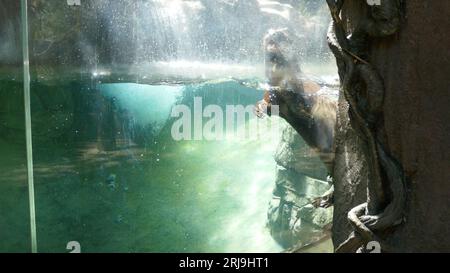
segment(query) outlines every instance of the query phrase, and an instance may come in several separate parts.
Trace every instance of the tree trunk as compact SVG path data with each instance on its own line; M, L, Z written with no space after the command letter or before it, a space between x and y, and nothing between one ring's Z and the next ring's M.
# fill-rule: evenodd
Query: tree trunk
M389 231L383 238L391 252L450 252L450 138L450 110L450 56L449 52L450 38L448 31L450 27L450 1L438 1L406 0L399 32L388 37L376 38L371 37L368 57L367 61L373 65L384 81L385 95L382 110L383 121L377 125L378 134L382 135L387 151L402 165L406 180L406 203L403 223ZM333 242L336 247L345 241L353 230L347 219L347 214L353 207L366 201L367 197L368 167L363 151L364 145L350 125L347 102L341 95L336 134L336 154L334 174L335 192L335 202L333 230ZM347 1L342 16L349 27L355 26L367 9L367 5L362 1Z

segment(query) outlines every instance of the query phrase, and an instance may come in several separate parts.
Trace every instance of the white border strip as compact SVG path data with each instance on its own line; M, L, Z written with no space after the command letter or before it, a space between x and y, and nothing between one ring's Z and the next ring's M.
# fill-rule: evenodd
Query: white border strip
M33 159L32 138L31 115L30 90L29 56L28 27L28 23L27 0L21 0L21 14L22 36L23 60L23 70L24 92L25 123L26 129L26 140L27 160L28 182L30 213L31 241L31 247L32 253L37 253L36 223L35 206L34 180L33 169Z

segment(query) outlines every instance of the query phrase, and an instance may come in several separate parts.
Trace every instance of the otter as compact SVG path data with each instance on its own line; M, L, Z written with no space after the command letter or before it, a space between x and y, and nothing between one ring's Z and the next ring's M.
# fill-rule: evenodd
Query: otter
M317 83L305 78L302 73L293 44L291 37L286 29L279 29L277 30L271 30L264 38L265 61L266 77L269 79L263 99L256 103L255 108L255 114L262 119L266 114L270 117L272 105L278 105L279 109L279 116L286 120L299 134L311 148L316 151L330 174L332 174L334 159L334 139L337 107L337 101L320 94L321 86ZM316 206L327 207L332 204L332 189L323 196L312 203Z

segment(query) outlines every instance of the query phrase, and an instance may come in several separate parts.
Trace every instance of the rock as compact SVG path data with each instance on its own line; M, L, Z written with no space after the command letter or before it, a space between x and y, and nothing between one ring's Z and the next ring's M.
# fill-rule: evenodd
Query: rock
M279 168L276 184L272 199L269 204L268 215L268 226L273 238L284 247L287 248L297 245L308 245L323 237L328 232L333 216L333 208L315 208L311 203L312 198L322 195L330 186L326 182L310 178L286 169Z
M292 127L286 124L284 130L283 128L282 138L278 146L275 156L275 160L277 164L285 168L305 175L311 177L322 180L326 180L327 176L327 171L324 165L314 150L310 148Z
M285 167L278 166L277 170L276 183L277 186L282 186L290 191L304 196L315 197L321 196L325 192L330 188L330 184L322 180L315 179L294 171L283 168Z
M275 156L275 159L278 164L275 184L275 188L273 192L273 197L269 205L268 214L268 226L272 236L279 244L286 248L308 245L321 239L328 234L333 215L333 208L315 208L310 202L315 198L321 196L330 189L331 185L326 181L327 177L327 173L323 164L320 160L295 131L290 126L286 126L283 130L282 137Z
M316 208L311 204L309 204L299 209L299 218L300 218L304 221L306 221L320 228L324 228L330 224L332 220L333 215L333 211L332 207L326 208Z

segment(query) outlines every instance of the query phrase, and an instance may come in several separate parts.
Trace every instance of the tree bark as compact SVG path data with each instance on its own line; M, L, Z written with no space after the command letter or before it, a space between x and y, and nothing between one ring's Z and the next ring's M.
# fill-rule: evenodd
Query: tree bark
M450 252L450 174L449 170L450 126L448 119L450 115L450 56L449 52L450 38L447 33L450 26L450 1L438 1L408 0L404 2L403 18L400 29L397 33L388 37L370 38L367 60L379 73L384 83L383 121L377 124L377 136L383 140L386 150L402 165L406 180L406 203L403 223L382 235L388 252ZM335 194L333 233L333 242L336 247L345 241L353 230L347 219L347 213L353 208L367 199L368 165L364 156L362 141L353 129L349 120L347 101L341 95L336 130L336 154L334 174ZM367 5L362 1L346 1L342 16L350 29L356 25L367 10Z

